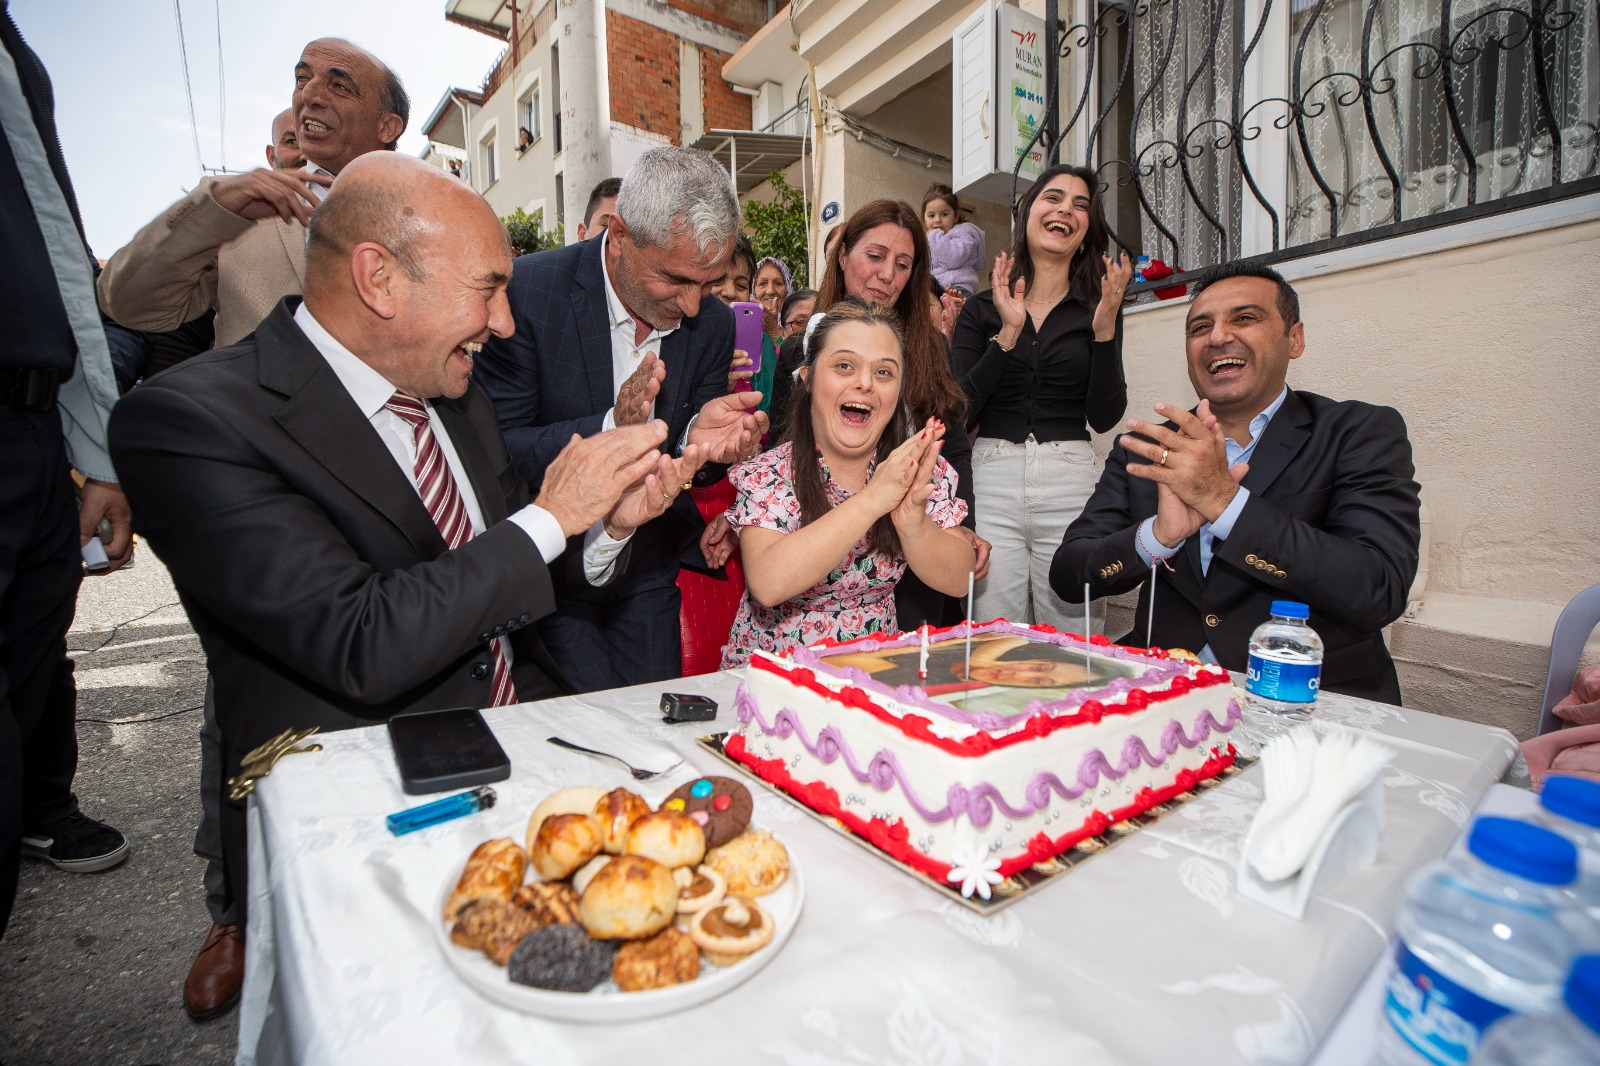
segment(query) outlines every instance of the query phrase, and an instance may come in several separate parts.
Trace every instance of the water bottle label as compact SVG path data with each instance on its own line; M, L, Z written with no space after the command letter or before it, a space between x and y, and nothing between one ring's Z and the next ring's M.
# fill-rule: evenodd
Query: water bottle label
M1413 1049L1437 1066L1465 1066L1473 1055L1487 1027L1512 1012L1500 1004L1483 997L1439 974L1413 953L1402 940L1397 943L1394 968L1389 976L1384 1012L1390 1027Z
M1253 653L1248 656L1246 689L1249 693L1264 699L1297 704L1315 702L1320 686L1320 663L1286 662Z

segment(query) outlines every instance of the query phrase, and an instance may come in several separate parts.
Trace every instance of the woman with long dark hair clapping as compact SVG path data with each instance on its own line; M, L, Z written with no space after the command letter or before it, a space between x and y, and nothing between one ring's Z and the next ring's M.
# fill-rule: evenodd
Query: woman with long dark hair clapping
M991 289L967 301L957 322L952 351L954 366L971 404L970 424L978 431L971 461L978 534L993 545L990 573L976 585L976 616L1082 629L1082 613L1069 607L1049 588L1049 567L1067 526L1081 512L1096 484L1099 468L1090 444L1090 431L1108 432L1126 411L1126 392L1121 355L1121 306L1133 268L1125 252L1112 260L1096 174L1088 168L1063 165L1046 170L1019 205L1013 248L995 258Z

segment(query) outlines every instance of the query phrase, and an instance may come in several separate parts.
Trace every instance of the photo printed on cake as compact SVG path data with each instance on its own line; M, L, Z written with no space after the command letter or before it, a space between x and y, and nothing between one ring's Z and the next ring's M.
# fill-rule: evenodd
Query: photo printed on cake
M919 677L921 645L825 655L829 666L860 668L878 682L891 687L911 686L921 688L929 698L966 710L991 712L1009 716L1024 713L1032 702L1054 702L1079 689L1099 690L1118 678L1134 679L1149 665L1119 660L1095 652L1086 659L1083 650L1012 635L984 634L972 637L970 671L967 663L965 638L945 639L929 643L926 680Z

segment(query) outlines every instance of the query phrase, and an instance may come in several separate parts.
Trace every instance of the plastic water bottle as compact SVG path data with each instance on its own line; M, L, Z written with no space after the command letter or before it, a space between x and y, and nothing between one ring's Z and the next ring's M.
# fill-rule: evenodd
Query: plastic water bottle
M1580 957L1574 964L1564 989L1563 1006L1552 1017L1514 1016L1492 1026L1471 1066L1593 1066L1600 1061L1600 955Z
M1535 821L1573 841L1579 852L1579 877L1567 891L1573 900L1593 922L1600 924L1600 783L1573 776L1553 775L1546 778L1540 797L1541 811Z
M1548 829L1511 819L1481 816L1470 829L1467 854L1451 856L1420 871L1409 881L1396 925L1398 934L1378 1039L1377 1062L1390 1066L1466 1066L1488 1028L1510 1014L1549 1015L1556 1009L1573 957L1594 945L1583 918L1561 890L1577 876L1577 850L1571 842Z
M1246 686L1247 705L1252 709L1295 718L1310 718L1320 687L1320 672L1324 647L1322 639L1307 623L1310 609L1304 604L1292 601L1272 601L1270 608L1271 618L1254 630L1249 643Z
M1146 282L1145 272L1151 262L1151 257L1147 255L1139 255L1136 260L1131 284L1136 285ZM1152 291L1135 294L1132 298L1134 303L1154 302L1157 298Z

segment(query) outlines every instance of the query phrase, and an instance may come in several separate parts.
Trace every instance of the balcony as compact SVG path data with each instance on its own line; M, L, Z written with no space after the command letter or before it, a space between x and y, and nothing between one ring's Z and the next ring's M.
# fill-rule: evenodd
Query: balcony
M1052 105L1036 138L1064 160L1088 160L1101 175L1117 244L1191 270L1247 255L1281 262L1600 191L1600 74L1597 69L1598 10L1575 0L1532 0L1495 4L1482 0L1160 0L1127 4L1098 0L1076 24L1059 23L1055 43L1061 64Z

